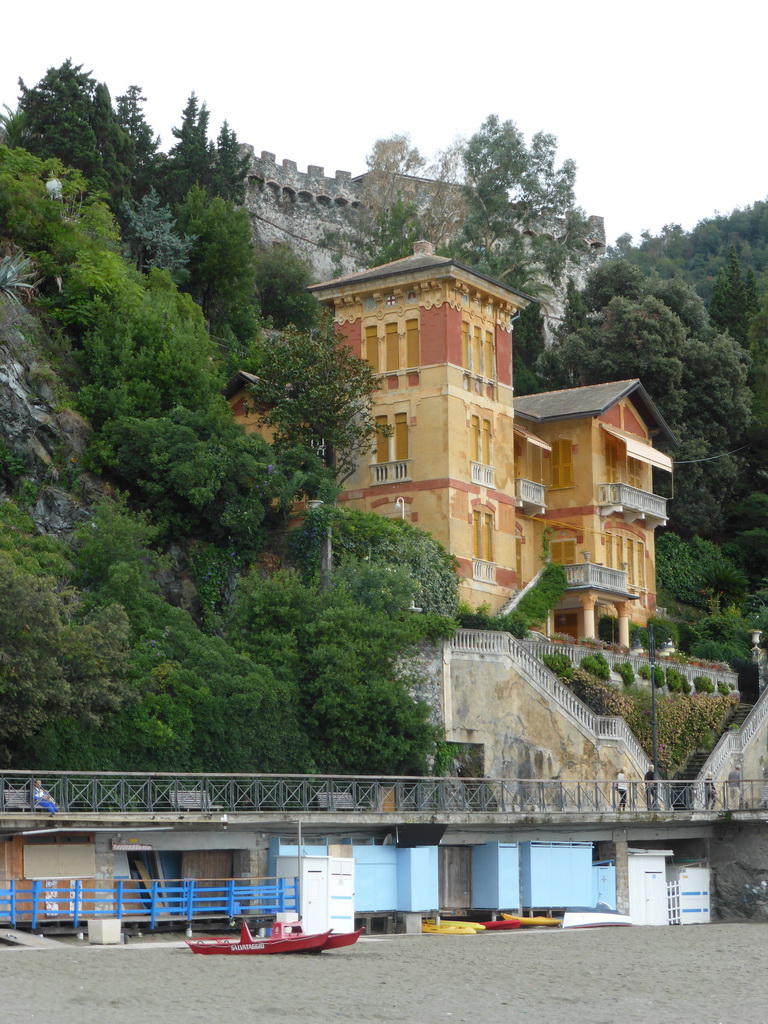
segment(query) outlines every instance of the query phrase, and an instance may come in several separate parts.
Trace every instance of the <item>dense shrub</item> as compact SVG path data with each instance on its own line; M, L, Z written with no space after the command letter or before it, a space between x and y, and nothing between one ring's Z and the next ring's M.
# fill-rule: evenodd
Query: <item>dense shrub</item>
M683 688L683 684L687 683L685 676L673 667L668 667L666 671L666 680L668 689L670 693L680 693L684 692Z
M702 675L697 675L692 682L697 693L711 694L715 692L715 687L710 677Z
M564 679L572 679L573 675L573 667L570 659L565 654L557 653L552 654L545 654L542 659L549 669L555 674Z
M581 660L580 665L582 669L601 680L608 680L610 677L610 665L602 654L597 653L584 656Z
M531 627L546 622L549 611L555 607L565 592L567 584L564 570L562 566L549 563L544 569L541 576L535 585L522 597L515 610L529 621Z
M727 696L729 695L731 691L729 686L726 682L720 681L717 684L717 691L720 695Z
M629 662L619 664L616 668L617 673L620 675L625 686L633 685L635 681L635 673L634 666Z

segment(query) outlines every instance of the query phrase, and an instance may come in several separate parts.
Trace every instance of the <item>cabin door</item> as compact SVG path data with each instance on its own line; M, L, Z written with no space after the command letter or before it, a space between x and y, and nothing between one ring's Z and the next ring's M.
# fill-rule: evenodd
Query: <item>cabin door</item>
M440 910L448 910L467 909L472 906L471 893L471 846L451 847L439 846L439 888Z

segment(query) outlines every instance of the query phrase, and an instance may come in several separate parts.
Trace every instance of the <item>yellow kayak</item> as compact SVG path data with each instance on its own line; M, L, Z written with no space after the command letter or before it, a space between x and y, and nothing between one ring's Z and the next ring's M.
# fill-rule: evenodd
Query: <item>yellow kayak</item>
M561 919L548 917L523 917L502 913L501 917L505 920L518 921L521 927L552 926L557 926L561 924Z
M422 933L441 934L468 935L473 935L477 933L475 927L471 927L466 924L457 924L453 923L439 924L422 922Z

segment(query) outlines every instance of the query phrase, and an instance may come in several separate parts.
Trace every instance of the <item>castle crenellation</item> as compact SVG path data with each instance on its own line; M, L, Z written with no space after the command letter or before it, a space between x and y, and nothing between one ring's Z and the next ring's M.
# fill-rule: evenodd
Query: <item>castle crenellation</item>
M297 194L306 193L315 197L324 195L334 200L341 199L350 204L360 203L361 179L353 179L350 171L337 170L334 177L326 177L324 167L310 164L305 172L299 171L296 161L284 159L278 164L275 154L268 151L262 151L260 157L256 156L252 146L243 147L250 157L249 179L254 179L272 187L276 186L291 190Z
M299 170L296 161L287 158L278 162L275 153L263 150L258 157L252 145L242 145L241 152L248 156L247 189L244 204L251 218L255 241L261 245L286 244L310 261L319 281L360 269L361 221L357 211L365 206L364 192L366 172L353 178L349 171L336 170L334 177L326 176L324 166L309 164L306 171ZM606 250L603 217L589 216L590 229L587 239L590 251L580 263L570 266L568 274L578 283L582 283L588 271ZM431 180L405 175L403 182L409 196L417 205L428 200ZM564 284L542 304L545 314L556 322L562 314L565 297ZM539 223L539 231L554 236L562 234L565 218L544 214Z

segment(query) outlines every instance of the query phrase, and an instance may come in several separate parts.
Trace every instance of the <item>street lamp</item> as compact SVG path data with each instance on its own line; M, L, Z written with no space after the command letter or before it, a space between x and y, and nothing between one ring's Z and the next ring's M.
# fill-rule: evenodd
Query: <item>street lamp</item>
M650 671L651 693L651 715L652 737L652 761L655 773L658 770L657 749L656 694L655 667L655 643L654 628L650 623L647 627L648 641L648 658Z

